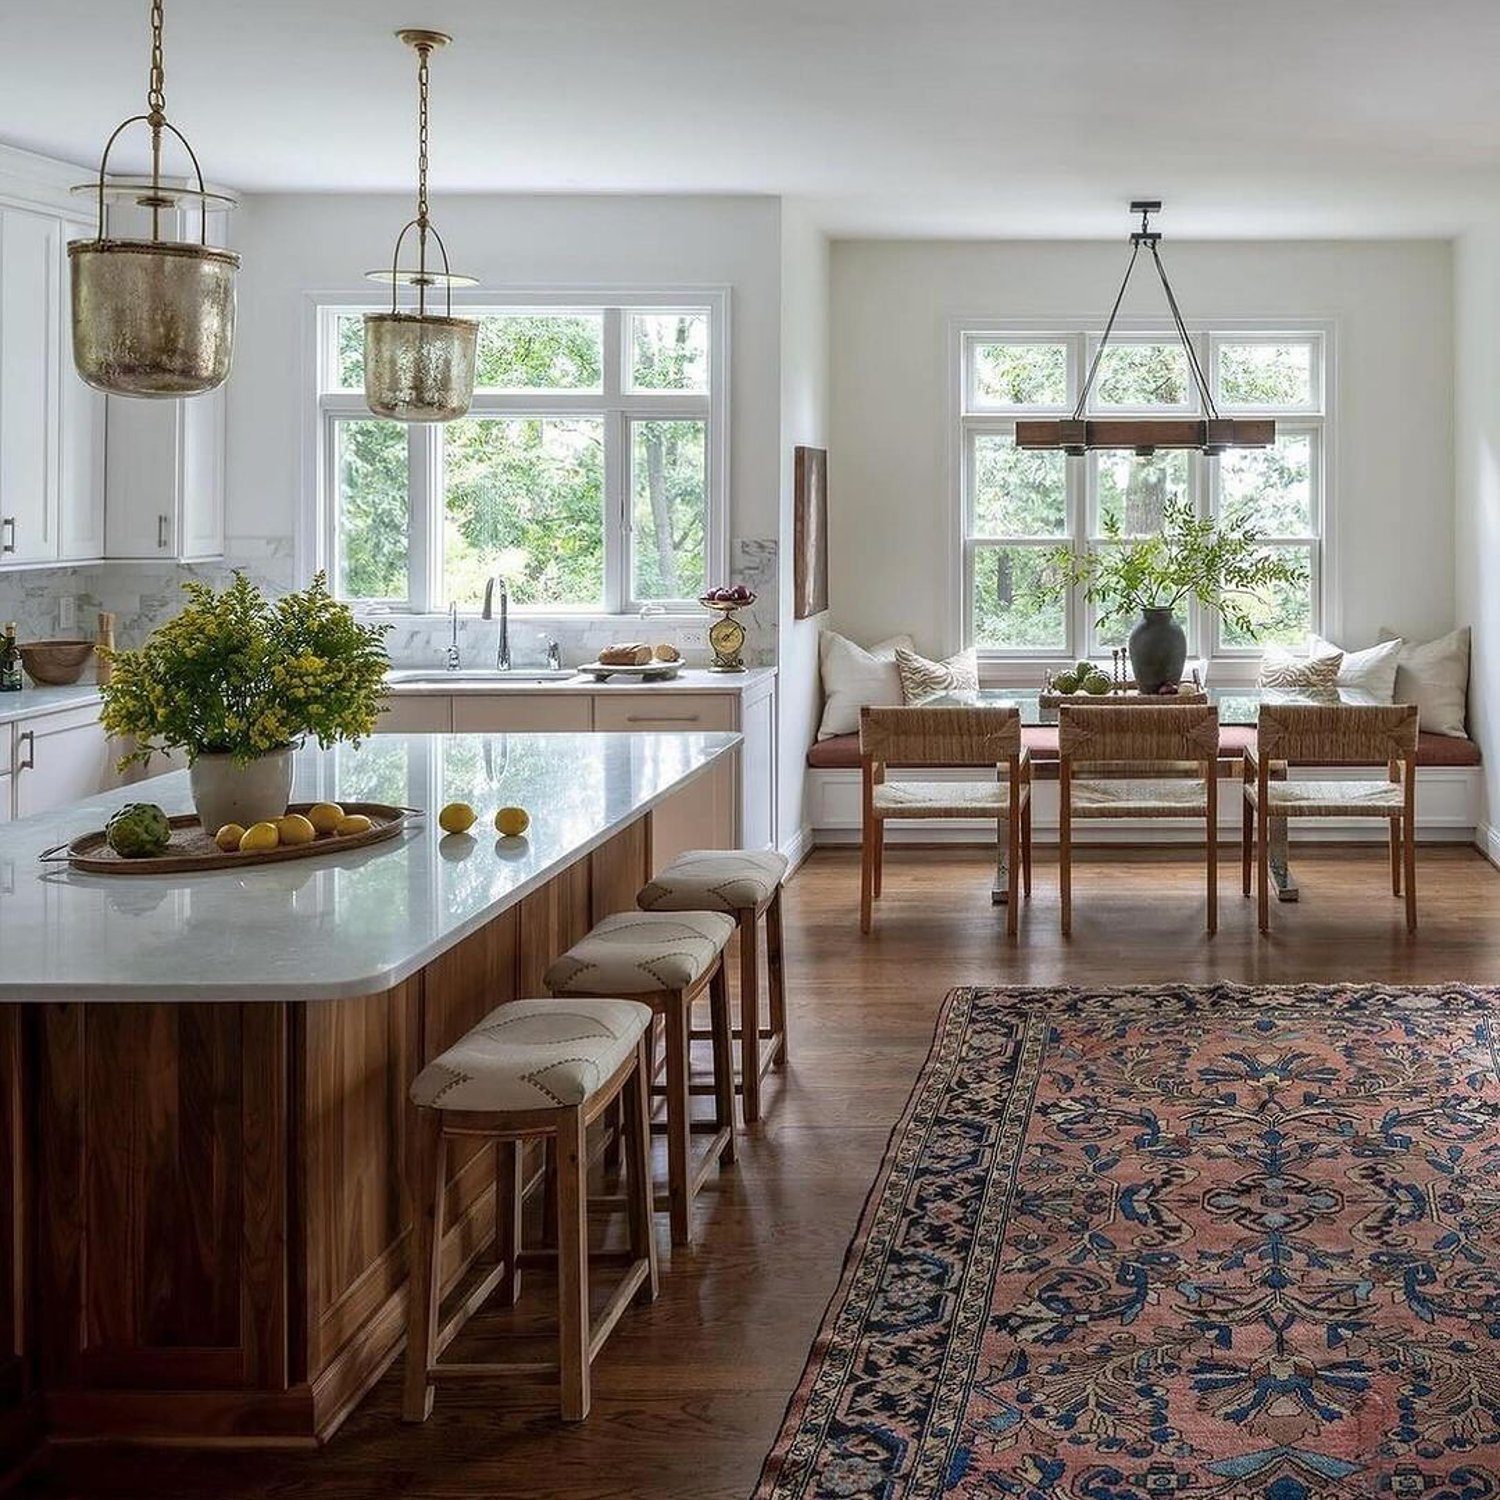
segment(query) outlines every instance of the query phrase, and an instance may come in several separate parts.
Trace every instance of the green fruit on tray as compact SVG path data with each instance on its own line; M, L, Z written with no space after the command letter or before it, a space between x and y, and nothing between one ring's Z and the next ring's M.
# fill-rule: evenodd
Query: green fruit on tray
M123 858L130 859L158 856L165 851L170 841L171 827L163 810L155 804L133 803L119 809L107 822L105 832L106 841L111 850Z
M1100 696L1109 693L1111 686L1110 679L1102 673L1095 671L1083 683L1084 690L1091 695Z
M1053 688L1060 693L1069 694L1077 690L1078 684L1078 677L1071 671L1064 670L1053 678Z

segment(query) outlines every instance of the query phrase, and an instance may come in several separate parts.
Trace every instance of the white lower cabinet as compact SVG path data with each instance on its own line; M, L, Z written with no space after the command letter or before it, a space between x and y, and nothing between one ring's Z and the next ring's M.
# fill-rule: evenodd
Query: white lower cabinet
M491 695L468 695L453 698L452 727L454 732L469 733L525 732L589 732L594 728L592 703L588 695L506 693Z
M116 754L99 723L97 707L84 707L57 712L15 722L11 727L11 806L14 817L24 817L75 803L118 784L114 766Z

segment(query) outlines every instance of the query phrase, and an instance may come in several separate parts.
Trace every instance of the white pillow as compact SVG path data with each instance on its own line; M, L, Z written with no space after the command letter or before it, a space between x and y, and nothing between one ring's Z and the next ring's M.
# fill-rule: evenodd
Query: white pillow
M831 630L823 630L820 640L820 664L825 703L818 739L858 732L860 708L864 706L901 706L905 702L895 656L897 648L913 649L914 643L909 635L896 636L867 649Z
M1335 693L1343 654L1339 653L1303 657L1277 645L1267 645L1263 655L1257 682L1259 688L1288 692L1331 695Z
M904 647L898 647L895 654L904 699L907 704L920 703L938 694L957 691L974 691L978 689L977 651L971 647L943 661L934 661Z
M1337 687L1357 690L1368 695L1379 704L1393 703L1398 660L1403 644L1402 639L1387 640L1365 650L1347 651L1314 634L1310 640L1309 655L1314 658L1322 658L1341 654L1342 659L1337 674Z
M1470 644L1470 628L1463 627L1435 640L1421 644L1403 641L1398 660L1394 698L1397 703L1415 703L1419 709L1419 729L1449 737L1466 738L1466 707ZM1382 639L1394 639L1398 633L1383 626L1380 632Z

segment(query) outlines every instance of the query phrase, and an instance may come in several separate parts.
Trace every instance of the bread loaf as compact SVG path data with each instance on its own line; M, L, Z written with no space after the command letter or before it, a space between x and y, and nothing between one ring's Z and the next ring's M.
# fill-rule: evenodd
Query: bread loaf
M681 661L681 652L673 644L663 642L656 645L654 651L655 660L670 663L675 663Z
M652 661L652 649L650 645L639 643L616 643L603 648L599 654L599 662L604 665L623 666L644 666Z

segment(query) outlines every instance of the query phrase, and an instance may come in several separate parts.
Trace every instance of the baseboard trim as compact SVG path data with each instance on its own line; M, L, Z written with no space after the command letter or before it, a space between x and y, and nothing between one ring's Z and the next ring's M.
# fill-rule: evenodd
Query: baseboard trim
M1500 832L1488 823L1481 822L1475 829L1474 843L1483 856L1496 868L1500 868Z
M787 876L793 874L810 855L816 843L814 831L809 825L803 825L794 836L783 844L780 851L789 862Z

